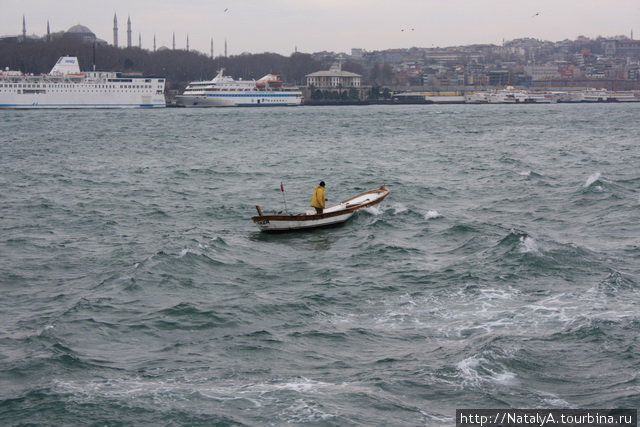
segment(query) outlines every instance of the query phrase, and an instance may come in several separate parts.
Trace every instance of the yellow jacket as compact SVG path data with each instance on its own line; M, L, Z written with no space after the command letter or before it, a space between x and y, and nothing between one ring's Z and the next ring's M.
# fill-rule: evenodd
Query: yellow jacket
M311 200L310 206L324 209L325 205L325 201L327 200L324 195L325 190L326 189L322 186L319 185L314 187L314 192L313 196Z

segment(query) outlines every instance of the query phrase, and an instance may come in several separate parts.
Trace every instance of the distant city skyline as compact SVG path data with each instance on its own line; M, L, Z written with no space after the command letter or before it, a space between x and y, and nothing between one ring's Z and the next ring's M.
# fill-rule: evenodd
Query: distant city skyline
M215 56L222 55L228 43L228 54L273 52L288 56L295 51L308 53L326 51L350 53L352 48L361 48L369 51L413 47L442 47L475 44L500 44L505 40L527 37L556 41L584 36L588 37L629 35L640 32L640 3L636 0L541 0L533 2L506 0L399 0L392 1L362 0L249 0L238 2L215 0L192 0L183 2L154 0L96 2L72 0L53 2L46 0L3 0L0 6L0 36L21 35L24 15L27 35L46 36L48 22L52 32L65 31L77 24L87 26L101 39L113 45L113 14L118 16L120 47L127 34L127 18L131 19L132 34L146 42L142 48L152 50L154 38L158 47L165 46L171 49L175 33L176 48L185 49L189 39L189 48L210 55L212 40Z

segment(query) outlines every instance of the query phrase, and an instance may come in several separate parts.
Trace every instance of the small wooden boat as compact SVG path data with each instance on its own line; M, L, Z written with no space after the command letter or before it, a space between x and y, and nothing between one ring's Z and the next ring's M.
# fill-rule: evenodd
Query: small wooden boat
M308 211L304 214L290 215L263 215L260 206L256 206L259 215L251 218L263 232L284 232L302 230L335 226L343 223L349 219L357 210L375 205L381 202L390 192L383 184L379 189L368 191L334 205L325 208L322 214L317 214L314 210Z

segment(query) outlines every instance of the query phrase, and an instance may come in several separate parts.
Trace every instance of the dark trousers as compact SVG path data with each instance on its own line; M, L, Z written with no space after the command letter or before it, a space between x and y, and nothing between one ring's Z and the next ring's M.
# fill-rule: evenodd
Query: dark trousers
M317 214L321 214L323 213L323 209L321 208L315 207L316 212Z

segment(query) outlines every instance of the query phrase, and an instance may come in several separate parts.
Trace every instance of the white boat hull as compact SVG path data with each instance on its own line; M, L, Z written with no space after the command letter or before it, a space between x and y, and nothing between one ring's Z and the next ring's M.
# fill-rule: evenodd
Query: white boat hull
M176 97L176 104L187 107L226 107L249 106L263 107L274 106L299 106L302 102L302 97L301 92L264 92L257 91L253 92L247 92L239 94L227 94L223 93L215 94L191 95L180 95Z
M474 104L484 104L488 103L488 93L482 92L477 92L475 93L469 94L465 96L465 103Z
M292 231L318 228L322 228L334 226L344 223L354 215L355 211L351 211L340 215L330 217L322 218L321 215L316 215L318 219L305 219L304 221L296 220L280 220L266 219L255 221L256 225L263 231L273 232Z
M464 95L425 95L425 101L430 102L437 104L460 104L465 102L465 98Z
M611 92L608 97L608 101L613 102L640 102L640 97L634 92Z
M148 94L104 93L93 90L92 93L68 93L24 94L11 93L0 94L0 108L25 109L46 109L69 108L162 108L166 106L165 102L164 95L157 96Z

